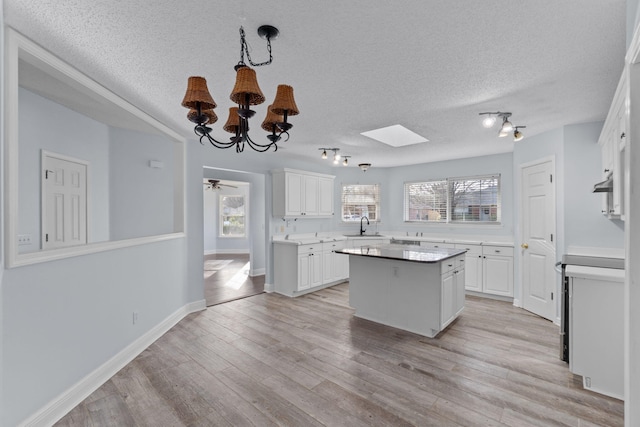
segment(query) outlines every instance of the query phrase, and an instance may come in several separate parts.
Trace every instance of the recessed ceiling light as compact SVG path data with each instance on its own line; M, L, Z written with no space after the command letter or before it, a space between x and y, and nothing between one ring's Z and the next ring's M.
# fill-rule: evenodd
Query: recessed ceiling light
M394 147L398 147L420 143L427 142L429 141L427 139L419 135L400 125L394 125L361 133L361 135L374 139L378 141Z

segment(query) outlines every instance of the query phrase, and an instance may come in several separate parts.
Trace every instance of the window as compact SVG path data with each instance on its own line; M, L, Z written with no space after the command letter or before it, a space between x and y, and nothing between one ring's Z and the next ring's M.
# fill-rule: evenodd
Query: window
M405 183L404 208L404 222L476 223L499 223L501 219L500 175L455 178L433 181Z
M245 237L245 196L236 196L220 195L220 237Z
M379 184L356 184L354 185L342 185L342 220L345 222L351 222L360 221L361 217L365 216L371 221L379 221L380 202L379 197Z

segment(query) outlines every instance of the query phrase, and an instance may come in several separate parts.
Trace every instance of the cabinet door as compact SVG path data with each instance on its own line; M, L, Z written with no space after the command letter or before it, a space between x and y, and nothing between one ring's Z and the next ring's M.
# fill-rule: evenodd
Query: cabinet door
M441 327L444 327L451 319L454 315L454 309L453 311L454 304L455 280L454 271L450 271L442 276L442 283L441 312Z
M333 190L334 180L330 178L319 178L318 187L319 194L318 199L319 206L318 207L318 215L325 216L330 216L334 214L333 201L334 192Z
M334 253L335 258L336 274L336 279L338 280L349 279L349 255Z
M310 254L304 254L298 256L298 290L304 290L310 288L311 284L310 280L311 274L310 270L312 266L310 261L311 257Z
M335 256L334 258L335 253L331 250L324 250L322 254L322 280L323 284L329 283L335 281Z
M321 252L315 253L309 255L310 263L310 287L318 286L322 284L322 253Z
M286 193L285 202L286 206L285 213L288 216L298 216L302 214L303 210L303 201L301 197L303 189L303 175L292 173L286 173Z
M466 269L459 269L454 273L455 279L455 296L454 315L459 314L464 307L465 297L465 274Z
M319 178L316 176L303 176L303 194L302 196L303 200L302 215L318 215L318 192Z
M485 255L483 259L483 290L485 293L513 297L513 258L503 256Z
M482 282L483 278L482 271L482 247L478 245L460 245L456 244L456 248L468 250L465 254L465 288L468 290L478 292L482 292Z

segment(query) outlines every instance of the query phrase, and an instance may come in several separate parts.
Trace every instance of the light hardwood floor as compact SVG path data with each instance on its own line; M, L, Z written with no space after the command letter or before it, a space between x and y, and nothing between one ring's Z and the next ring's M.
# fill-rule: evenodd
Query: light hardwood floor
M213 255L204 255L205 268L204 273L204 290L206 305L210 306L258 294L264 292L265 275L252 277L247 275L249 274L243 270L249 269L248 265L250 259L249 254L215 254ZM222 267L209 267L207 262L223 262Z
M273 294L262 294L220 305L189 315L61 420L58 426L324 426L584 426L623 426L623 403L582 389L580 377L571 374L566 364L558 359L558 327L508 303L468 296L463 314L436 338L430 339L353 317L349 307L347 283L293 299Z

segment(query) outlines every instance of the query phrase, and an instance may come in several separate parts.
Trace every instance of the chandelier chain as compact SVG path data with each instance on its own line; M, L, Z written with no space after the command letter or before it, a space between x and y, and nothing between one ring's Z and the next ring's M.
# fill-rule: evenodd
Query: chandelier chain
M248 45L246 41L245 34L243 27L240 27L241 47L241 59L239 63L241 65L245 65L244 58L245 52L248 62L255 67L272 64L272 51L271 46L270 37L267 37L267 49L269 53L269 60L261 63L254 63L250 56Z

